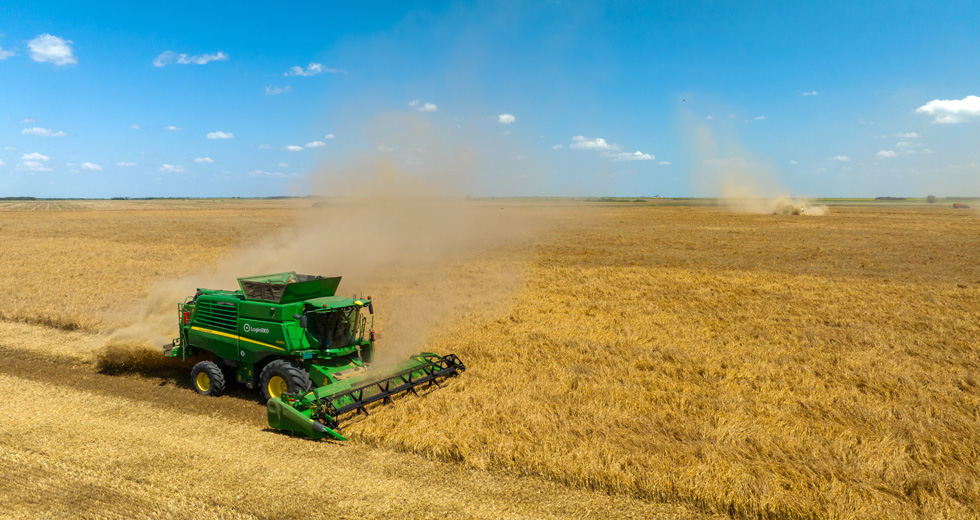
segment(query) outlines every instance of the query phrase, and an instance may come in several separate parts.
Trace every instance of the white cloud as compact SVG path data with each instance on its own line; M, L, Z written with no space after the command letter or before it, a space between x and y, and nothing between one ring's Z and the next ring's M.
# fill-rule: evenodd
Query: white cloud
M23 161L17 166L17 170L21 171L38 172L48 172L53 170L45 166L42 162L34 161Z
M171 131L179 131L183 129L181 128L173 125L170 125L163 128L166 130Z
M16 54L16 52L12 50L5 50L4 51L2 47L0 47L0 61L4 60Z
M498 115L498 122L502 124L509 124L513 123L517 120L514 115L507 113Z
M166 164L162 164L158 171L169 173L181 173L186 171L184 167L177 165Z
M49 161L50 157L37 152L31 153L26 153L22 155L21 160L24 161Z
M324 139L335 139L335 135L331 133L324 136Z
M713 116L711 115L709 115L704 118L707 120L712 120L713 118Z
M194 159L194 162L201 163L214 163L213 159L209 157L199 157Z
M267 150L271 150L272 148L270 145L266 144L262 144L258 146L258 149Z
M810 90L812 91L802 92L802 94L800 95L807 96L814 96L818 95L818 92L814 90Z
M5 146L2 148L6 151L16 151L17 149L16 147L12 146Z
M408 105L411 107L415 107L419 105L420 104L420 100L418 99L414 99L410 101Z
M207 139L230 139L235 137L231 132L215 131L217 132L211 132L206 135Z
M660 161L659 164L662 165L669 165L672 164L668 161Z
M302 151L303 147L302 146L294 145L288 145L284 147L285 150L295 152Z
M5 164L5 163L1 158L0 160L0 166L4 166Z
M73 57L73 52L71 46L73 42L62 38L45 33L38 36L28 42L28 46L30 50L31 58L37 62L45 62L52 63L59 66L73 64L77 64L77 58Z
M132 124L130 128L136 130L140 130L141 128L141 126L139 125L134 124L133 126Z
M921 137L915 132L905 132L903 133L898 133L894 134L894 137L904 139L912 139Z
M896 152L892 150L880 150L882 151L878 151L876 155L880 158L893 158L897 156Z
M918 145L908 141L900 141L895 144L896 149L897 148L904 149L909 149L914 147Z
M850 161L850 157L843 155L838 155L831 157L831 160L839 161L844 162Z
M103 169L100 165L89 162L84 162L81 164L81 168L85 170L97 171L101 171Z
M551 148L555 150L562 149L563 147L563 145L561 144L555 144L557 145L553 145Z
M172 63L183 64L197 64L202 65L214 61L223 61L228 59L228 55L220 51L214 54L191 55L185 54L178 54L169 50L163 52L156 58L152 62L155 67L163 67Z
M326 145L326 143L322 141L312 141L314 142L307 143L305 146L308 148L317 148L322 147Z
M754 120L765 120L768 119L764 116L759 115L761 116L755 116Z
M68 135L62 131L55 131L48 129L37 127L31 128L24 128L20 134L26 135L30 135L44 137L62 137Z
M438 108L436 104L431 103L427 102L418 108L418 111L423 112L433 112L438 110Z
M794 165L798 164L798 161L794 160L790 160L789 163L790 165Z
M915 113L924 113L933 116L933 123L948 124L965 122L971 117L980 115L980 97L974 95L970 95L960 100L933 100L922 106L916 109Z
M133 167L137 166L137 164L133 162L117 162L116 165L120 167Z
M624 161L647 160L654 160L655 156L637 151L633 153L624 152L618 153L611 153L605 152L601 155L604 157L611 158L615 161Z
M284 173L278 172L274 172L264 171L259 169L255 169L247 175L254 177L260 176L281 177L285 177Z
M278 95L291 92L291 87L287 85L283 87L274 86L276 87L266 86L265 89L265 93L268 95Z
M573 136L572 139L573 143L568 146L572 149L583 150L619 150L620 146L607 143L605 139L599 138L589 139L583 136Z
M288 168L288 164L284 162L280 162L278 165L279 168Z
M310 63L305 69L299 66L295 66L289 69L283 76L299 76L306 77L318 75L324 73L330 73L335 74L345 72L340 69L333 69L326 67L319 63Z

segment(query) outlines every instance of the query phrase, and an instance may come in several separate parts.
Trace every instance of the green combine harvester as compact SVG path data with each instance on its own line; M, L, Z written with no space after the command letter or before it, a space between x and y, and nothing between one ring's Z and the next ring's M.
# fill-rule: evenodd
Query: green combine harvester
M373 327L373 301L369 298L335 296L341 277L328 278L286 272L274 274L239 278L240 291L200 289L179 306L179 336L163 348L165 356L185 359L195 356L207 358L194 366L191 373L193 387L199 394L220 396L231 377L250 388L258 387L267 403L269 425L273 428L298 433L314 438L346 439L339 431L339 416L354 411L367 413L366 406L377 402L388 403L393 396L406 392L416 394L420 386L437 386L439 381L462 372L466 368L455 355L440 356L432 353L420 353L392 367L373 368L375 335Z

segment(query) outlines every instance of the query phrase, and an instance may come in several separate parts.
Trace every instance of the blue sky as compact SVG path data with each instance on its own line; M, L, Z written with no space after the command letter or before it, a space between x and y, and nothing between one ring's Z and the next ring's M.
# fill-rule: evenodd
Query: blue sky
M439 169L466 179L463 190L474 195L719 196L718 176L735 166L737 182L764 177L770 189L797 196L980 196L980 6L974 2L869 2L743 2L599 3L595 2L373 3L364 8L343 3L88 3L13 1L0 3L0 196L76 197L151 196L261 196L306 194L325 171L367 178L373 160L402 165L407 172Z

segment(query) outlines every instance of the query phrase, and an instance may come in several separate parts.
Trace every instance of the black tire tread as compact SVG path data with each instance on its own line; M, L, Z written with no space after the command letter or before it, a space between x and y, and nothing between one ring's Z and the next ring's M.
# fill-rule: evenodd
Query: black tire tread
M275 375L279 375L285 379L290 389L294 388L300 392L308 391L312 386L312 382L307 372L299 365L289 360L283 359L278 359L271 362L264 367L260 375L260 383L259 385L262 396L266 402L271 396L267 395L268 382Z
M191 382L192 386L198 393L202 393L197 389L196 378L199 372L206 371L211 381L211 385L208 392L203 393L204 395L217 396L221 395L224 391L226 387L226 381L224 372L217 364L212 361L201 361L194 366L191 372Z

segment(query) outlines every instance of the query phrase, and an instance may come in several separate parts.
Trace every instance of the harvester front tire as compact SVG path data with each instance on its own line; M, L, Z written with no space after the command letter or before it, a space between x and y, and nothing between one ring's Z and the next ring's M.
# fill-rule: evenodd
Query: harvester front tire
M201 361L194 366L191 373L191 383L193 388L199 393L204 395L217 396L221 395L225 389L226 382L224 373L218 365L211 361Z
M298 393L308 391L312 385L309 375L300 365L287 360L280 359L270 362L262 371L260 375L260 387L264 400L267 401L273 397L279 397L284 393Z

